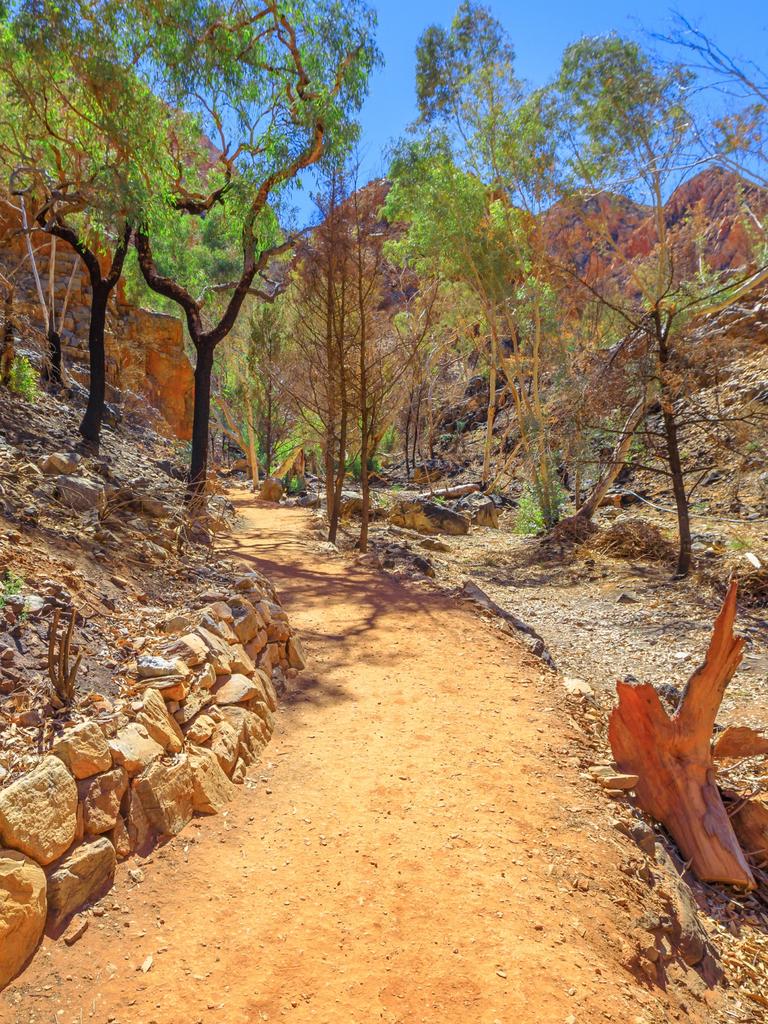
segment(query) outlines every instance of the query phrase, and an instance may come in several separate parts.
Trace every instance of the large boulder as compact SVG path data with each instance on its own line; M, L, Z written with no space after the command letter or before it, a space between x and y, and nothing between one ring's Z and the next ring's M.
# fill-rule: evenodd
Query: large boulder
M128 775L124 768L118 767L107 772L78 782L78 791L83 810L83 826L86 835L98 835L108 832L115 827L120 810L121 802L128 786Z
M33 954L43 933L46 917L46 877L41 867L32 860L18 851L0 850L0 990L16 976Z
M262 484L259 493L259 498L264 501L273 502L279 502L283 494L283 487L282 483L278 478L268 477Z
M476 526L499 529L499 512L493 500L485 495L477 493L464 496L453 505L454 510L469 517Z
M192 771L192 806L195 813L212 814L219 813L228 802L232 800L236 792L234 785L224 773L213 751L202 747L191 747L188 753L189 764Z
M52 751L66 766L76 779L85 779L98 773L106 771L112 767L112 757L103 732L95 722L85 722L67 731L53 747Z
M94 840L82 843L73 849L70 854L51 869L48 874L48 926L54 934L58 933L72 915L86 905L101 897L112 886L116 865L116 853L112 844L105 836Z
M179 753L183 748L183 735L178 724L169 714L164 699L156 689L148 689L144 695L141 708L136 717L137 722L145 728L149 737L166 751L170 753Z
M175 836L189 823L193 815L193 795L194 789L193 774L187 754L181 754L172 759L154 762L134 781L133 788L140 801L147 819L154 830L162 836Z
M110 739L108 743L115 764L123 766L131 778L143 772L148 765L162 756L164 752L164 748L150 736L146 726L138 722L132 722L119 731L116 736Z
M76 511L89 511L93 510L104 511L106 504L106 493L103 485L83 477L62 475L56 478L54 492L57 499L64 505Z
M466 535L469 530L468 518L442 505L420 499L412 499L399 501L391 510L389 520L391 524L426 534L442 533L452 535Z
M0 842L5 846L22 852L43 866L49 864L66 851L74 840L77 826L77 807L78 797L76 784L72 776L58 757L48 756L30 772L0 791Z

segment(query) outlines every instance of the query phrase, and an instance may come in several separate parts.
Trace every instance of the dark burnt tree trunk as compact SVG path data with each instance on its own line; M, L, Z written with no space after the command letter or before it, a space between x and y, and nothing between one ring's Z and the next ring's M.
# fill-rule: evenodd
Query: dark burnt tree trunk
M88 341L90 382L87 407L79 428L80 433L88 445L98 451L103 416L106 388L106 374L105 333L107 305L112 287L100 281L95 284L92 278L92 290Z
M48 346L48 361L45 367L43 378L44 382L52 392L57 393L63 385L62 350L60 334L51 323L49 327L47 336Z
M113 253L108 271L104 274L97 254L83 243L75 230L63 224L57 223L47 225L40 223L50 233L67 242L79 255L87 269L91 285L91 304L88 342L90 379L88 403L79 431L89 448L98 452L104 410L106 381L105 333L107 305L110 295L120 278L132 233L131 226L126 224Z
M201 492L205 488L205 483L209 441L211 384L213 366L214 346L206 339L200 336L192 339L197 355L194 377L195 383L192 434L192 448L189 475L189 491L191 496Z
M662 327L657 316L657 339L661 384L661 405L668 465L671 478L677 514L679 543L676 576L685 577L690 570L692 555L692 546L689 509L682 464L674 404L674 396L670 394L667 378L667 370L670 358L670 352L668 344L669 324Z
M137 231L135 241L140 268L147 284L153 290L177 303L184 310L188 331L197 356L194 379L195 389L193 408L192 447L186 499L188 504L196 505L205 497L210 424L211 379L216 346L229 334L248 294L253 294L252 284L255 277L272 255L287 248L287 244L265 252L256 260L251 247L246 254L245 270L235 285L223 315L214 327L206 331L203 327L201 304L183 286L159 273L155 264L149 239L144 231ZM264 300L275 297L258 294Z

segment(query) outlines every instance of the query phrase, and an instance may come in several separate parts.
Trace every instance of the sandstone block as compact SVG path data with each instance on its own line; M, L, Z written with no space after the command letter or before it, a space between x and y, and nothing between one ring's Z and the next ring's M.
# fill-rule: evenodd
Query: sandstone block
M183 749L183 735L177 723L168 713L165 701L159 692L154 689L148 689L144 694L142 707L137 716L137 722L145 728L149 737L167 752L177 753Z
M193 744L200 745L209 740L213 733L216 724L212 718L206 714L200 714L189 724L185 730L185 737L188 742Z
M220 722L216 723L208 745L216 756L223 771L229 776L234 768L237 757L239 742L237 733L228 721L223 718ZM221 708L222 716L225 709Z
M65 765L76 779L84 779L101 772L109 770L112 766L112 757L104 734L95 722L85 722L64 733L60 740L53 746L52 751Z
M0 791L0 839L5 846L18 850L45 867L66 851L74 839L77 823L77 788L74 779L59 758L49 755L29 773Z
M191 820L193 813L193 775L187 754L181 754L171 760L155 761L133 782L134 789L140 800L146 816L152 828L165 837L178 834Z
M74 848L71 853L48 872L48 924L52 931L59 932L73 914L105 893L112 886L116 864L116 854L112 844L105 836L81 844Z
M43 933L46 917L46 876L39 865L18 851L0 850L0 990L16 976L33 954Z
M124 768L118 767L108 772L78 782L78 790L82 807L84 831L88 835L98 835L108 832L114 828L118 817L122 799L128 786L128 775Z
M170 660L180 659L190 668L200 665L206 661L208 654L207 646L201 638L192 632L188 632L163 648L163 654Z
M190 766L192 770L193 794L192 793L193 810L198 813L211 814L219 813L235 794L235 788L222 769L216 756L211 749L200 747L192 747L188 754Z
M62 475L66 476L74 473L77 469L81 461L81 457L76 453L69 453L55 452L39 460L37 464L42 472L46 475Z
M55 495L62 504L76 511L104 510L106 503L106 494L104 486L83 477L60 475L55 481Z
M253 639L263 626L263 622L257 610L250 601L242 597L237 597L230 602L233 618L233 628L239 642L244 645Z
M115 764L123 766L131 778L141 773L151 763L163 755L164 751L162 746L151 737L143 723L130 723L118 732L116 736L107 741Z
M229 676L225 676L218 680L212 691L215 702L219 705L237 704L249 701L260 693L260 687L259 683L240 673L236 673Z
M289 666L296 669L301 670L306 667L306 659L300 639L294 635L288 640L286 652Z
M195 633L206 645L208 652L208 657L212 664L217 675L231 672L231 664L229 652L229 644L221 638L212 633L201 626L196 629Z

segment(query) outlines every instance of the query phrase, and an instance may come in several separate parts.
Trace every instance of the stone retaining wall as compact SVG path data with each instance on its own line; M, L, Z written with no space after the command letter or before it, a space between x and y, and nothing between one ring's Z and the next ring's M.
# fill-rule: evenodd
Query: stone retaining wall
M103 895L112 885L117 861L136 853L146 854L157 840L178 834L196 814L216 814L235 796L235 789L271 738L278 698L288 678L304 667L304 653L269 580L256 571L239 578L228 595L212 594L200 610L176 615L162 624L163 635L138 657L131 673L126 710L106 721L86 719L65 732L36 767L0 791L0 989L16 976L36 950L43 933L60 936L76 912Z

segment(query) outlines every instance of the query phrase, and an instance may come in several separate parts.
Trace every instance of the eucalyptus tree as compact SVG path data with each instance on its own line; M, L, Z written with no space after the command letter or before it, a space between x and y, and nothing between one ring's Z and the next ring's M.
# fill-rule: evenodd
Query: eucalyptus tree
M556 307L548 274L541 215L557 193L558 167L549 96L542 91L526 91L514 72L515 51L501 25L485 7L464 1L448 30L433 26L423 34L417 48L418 141L400 145L392 166L393 187L386 207L391 218L409 221L408 236L393 248L401 259L436 268L443 279L472 296L476 305L475 329L488 361L489 389L483 481L490 484L499 371L503 370L502 385L514 405L522 449L547 523L556 517L549 444L539 385L544 348L556 329Z
M696 382L682 343L691 324L724 309L768 277L767 268L746 266L721 273L680 251L667 218L666 201L673 189L704 160L690 108L693 72L682 65L662 64L632 40L611 35L581 40L566 49L557 83L559 138L582 202L580 210L599 261L566 261L563 269L584 288L585 294L603 304L624 326L624 340L617 351L636 372L634 402L641 398L640 417L631 414L628 424L636 430L649 404L659 402L665 460L675 500L679 538L677 575L686 575L692 562L689 502L680 432L681 420ZM646 249L629 255L614 234L608 204L593 201L596 196L619 192L649 205L653 226Z
M143 84L132 68L113 61L97 31L87 38L83 25L61 22L62 11L31 2L21 4L14 19L2 27L0 50L5 100L0 118L0 161L30 214L27 232L34 227L51 237L51 261L55 254L55 239L64 241L76 252L86 268L91 287L88 345L90 376L88 401L79 432L91 447L98 448L104 408L106 380L105 331L109 298L121 275L134 221L145 205L149 183L163 172L162 161L167 160L166 174L172 170L165 147L157 143L165 132L177 139L184 137L180 118ZM60 335L52 309L48 318L51 380L54 386L62 384ZM54 24L58 27L58 46L49 45Z
M148 287L181 307L197 357L189 494L192 499L204 491L207 465L212 369L215 349L231 330L249 294L268 300L275 292L267 277L274 257L292 246L295 239L282 233L272 206L297 177L331 151L343 149L355 135L353 117L364 99L369 72L379 57L373 43L374 14L359 0L342 4L333 0L244 0L232 5L176 0L162 6L144 3L136 11L149 78L158 96L196 116L200 130L195 160L177 163L175 176L157 194L135 236L139 263ZM216 281L197 295L186 285L182 269L156 259L155 239L184 228L190 218L202 221L218 206L224 207L231 230L239 235L239 268L231 280Z

